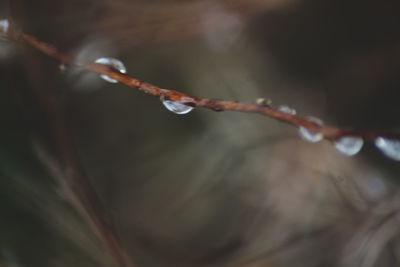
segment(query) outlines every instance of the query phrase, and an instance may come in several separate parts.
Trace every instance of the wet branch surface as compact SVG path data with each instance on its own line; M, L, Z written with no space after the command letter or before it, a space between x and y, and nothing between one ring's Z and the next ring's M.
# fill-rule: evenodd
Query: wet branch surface
M122 73L115 69L102 64L98 64L90 62L81 63L75 62L73 57L60 51L55 47L39 40L33 36L14 29L10 35L11 39L20 43L23 43L36 49L65 65L75 65L83 68L89 71L105 75L117 81L130 87L144 92L150 95L158 97L162 100L169 100L197 108L204 108L216 111L232 111L254 113L261 114L298 127L302 126L314 132L322 133L325 139L334 140L349 136L360 137L367 141L371 141L378 137L384 137L394 139L400 139L400 132L376 130L368 131L360 131L321 125L301 116L289 114L274 108L267 104L263 103L247 103L235 101L210 99L198 97L174 90L166 89L159 87Z

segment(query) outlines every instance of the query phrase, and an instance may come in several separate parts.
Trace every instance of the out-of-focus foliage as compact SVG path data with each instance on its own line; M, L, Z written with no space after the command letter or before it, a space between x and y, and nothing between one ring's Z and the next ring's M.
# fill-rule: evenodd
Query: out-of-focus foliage
M59 185L38 158L33 148L43 142L52 145L51 127L33 90L37 84L32 81L40 74L43 85L54 89L68 119L67 123L78 149L82 163L111 220L128 255L140 266L394 266L400 265L399 164L384 157L369 143L354 157L342 156L328 140L314 145L299 139L296 129L261 116L237 113L196 110L182 116L171 113L156 99L127 87L106 83L95 75L68 68L61 72L58 63L33 51L33 59L14 46L12 56L0 56L0 94L2 131L0 137L0 264L7 266L111 266L101 244L90 228L59 192ZM157 85L205 97L249 101L264 97L296 109L299 114L316 116L329 124L359 128L399 128L400 107L398 103L400 40L400 2L392 0L383 2L372 1L262 0L165 1L89 0L78 1L12 0L9 5L16 22L26 31L82 59L114 56L124 62L129 74Z

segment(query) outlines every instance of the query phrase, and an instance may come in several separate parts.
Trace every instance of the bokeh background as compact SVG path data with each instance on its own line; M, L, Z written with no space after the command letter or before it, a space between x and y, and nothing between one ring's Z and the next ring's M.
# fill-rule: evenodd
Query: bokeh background
M112 266L111 260L91 227L61 193L59 181L48 168L52 161L63 161L57 151L53 128L45 107L49 103L65 114L63 121L77 149L80 161L111 222L126 253L139 266L352 266L400 266L400 220L399 163L385 157L369 142L354 158L341 155L327 140L313 145L300 139L295 128L259 115L229 112L215 112L199 109L182 116L167 111L159 100L122 85L106 83L96 75L73 68L60 69L59 63L29 48L1 39L0 46L0 176L0 266L20 267L31 266ZM316 116L328 124L359 129L382 129L399 130L400 1L316 0L84 0L77 1L13 0L1 3L1 16L10 18L26 32L74 56L77 60L90 61L99 57L112 56L124 61L129 74L154 84L203 97L251 102L260 97L271 99L274 105L284 104L296 109L299 114ZM44 88L52 94L37 94ZM51 152L43 156L43 146Z

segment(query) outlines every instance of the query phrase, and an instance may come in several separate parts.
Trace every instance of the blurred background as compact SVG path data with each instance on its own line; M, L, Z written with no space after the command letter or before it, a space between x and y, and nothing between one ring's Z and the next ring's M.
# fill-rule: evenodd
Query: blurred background
M64 66L32 49L0 39L0 116L2 128L0 138L0 266L14 267L37 266L112 266L111 260L92 227L63 193L57 161L68 170L70 158L61 152L77 150L74 161L79 161L102 205L102 214L107 217L127 255L139 266L353 266L400 266L400 164L383 156L370 142L354 158L341 155L328 140L313 145L300 139L295 128L259 115L198 109L186 115L177 115L165 109L159 100L123 85L107 83L95 74ZM400 1L314 0L81 0L61 1L39 0L13 0L1 3L0 14L28 33L70 54L79 61L91 61L104 56L119 58L128 69L128 74L156 85L203 97L251 102L260 97L273 100L273 105L289 105L302 116L312 115L322 119L326 124L357 129L382 129L399 130Z

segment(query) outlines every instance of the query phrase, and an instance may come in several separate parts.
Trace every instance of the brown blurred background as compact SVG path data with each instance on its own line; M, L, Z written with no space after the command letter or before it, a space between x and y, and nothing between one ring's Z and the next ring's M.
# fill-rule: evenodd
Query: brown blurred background
M354 158L339 154L328 140L314 145L301 140L293 127L257 115L228 112L217 113L198 109L183 117L167 111L159 100L122 85L106 83L96 75L69 68L61 72L58 63L35 51L2 41L0 45L1 120L0 145L0 266L111 266L110 260L91 228L60 193L60 187L34 148L44 144L55 151L52 129L43 107L45 102L55 103L65 113L67 125L79 153L80 160L111 221L123 247L138 266L352 266L400 266L400 220L399 163L386 158L369 143ZM203 97L251 102L260 97L272 99L274 105L284 104L294 108L301 116L313 115L332 125L361 129L384 129L399 130L400 1L314 0L125 0L37 1L13 0L1 4L1 14L12 19L25 31L82 60L91 60L105 56L113 56L123 61L131 75L154 84ZM34 92L47 87L55 93L41 99Z

